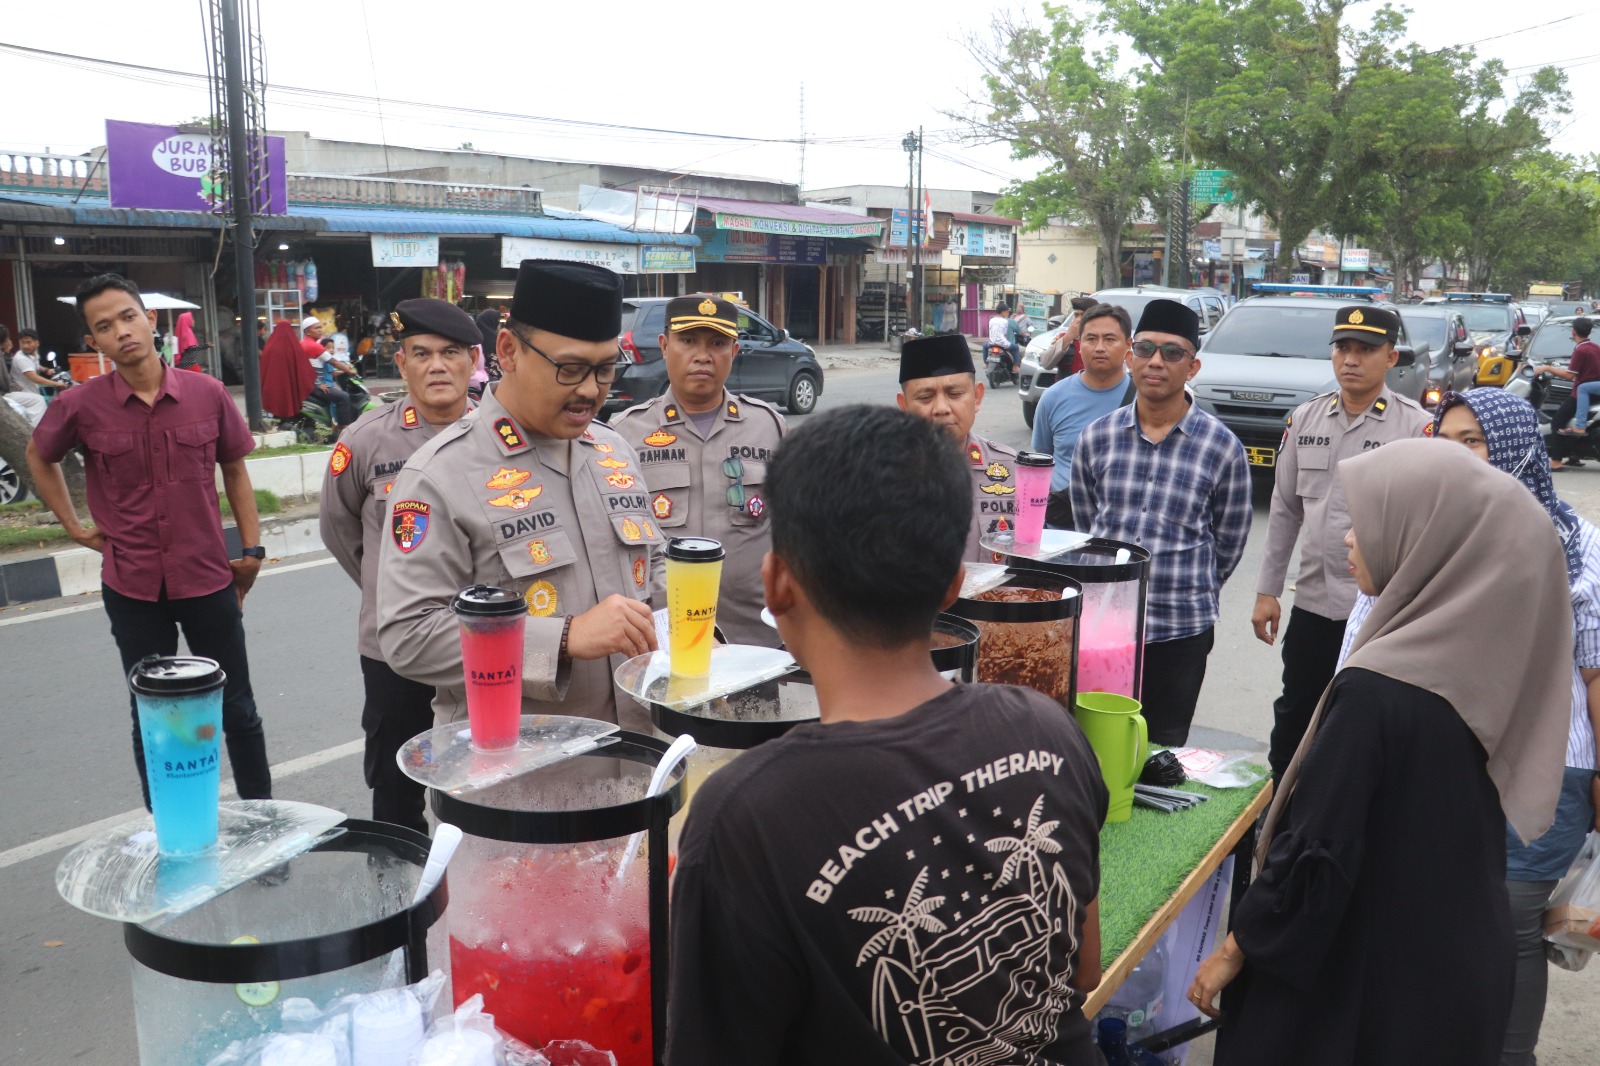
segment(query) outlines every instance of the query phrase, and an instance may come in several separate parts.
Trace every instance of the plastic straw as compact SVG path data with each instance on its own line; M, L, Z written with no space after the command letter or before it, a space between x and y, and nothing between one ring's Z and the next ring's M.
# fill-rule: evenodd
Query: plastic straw
M691 735L683 734L676 738L655 769L647 793L647 797L654 797L663 791L672 772L698 746ZM644 832L640 831L632 835L616 873L618 880L623 877L642 843Z

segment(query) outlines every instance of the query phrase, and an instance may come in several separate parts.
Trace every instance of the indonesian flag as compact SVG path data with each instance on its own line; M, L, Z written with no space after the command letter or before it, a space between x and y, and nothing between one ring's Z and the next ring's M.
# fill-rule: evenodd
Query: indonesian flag
M931 206L931 192L924 188L924 205L921 243L925 245L931 242L931 233L933 225L933 212Z

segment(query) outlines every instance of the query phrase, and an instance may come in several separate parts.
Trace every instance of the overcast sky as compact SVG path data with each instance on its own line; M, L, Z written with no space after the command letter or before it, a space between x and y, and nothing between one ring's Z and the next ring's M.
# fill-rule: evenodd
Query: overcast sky
M804 179L807 187L861 183L905 184L907 160L899 139L918 124L927 129L926 183L937 188L996 189L1033 171L999 146L971 148L960 145L958 125L943 115L980 89L962 39L988 22L982 3L930 0L914 5L839 0L683 8L626 0L574 5L483 0L425 4L416 0L323 0L315 5L262 0L270 84L381 97L382 120L377 104L275 92L269 96L269 125L327 137L449 149L469 140L478 149L547 157L624 162L800 181L801 151L795 144L761 144L582 128L493 117L488 112L759 138L795 138L805 130ZM168 123L210 111L204 84L170 84L170 79L65 65L0 50L5 103L0 104L0 148L78 152L103 143L103 119ZM1561 0L1522 7L1495 0L1421 0L1412 8L1411 35L1430 48L1479 41L1478 50L1515 68L1555 62L1566 67L1576 107L1555 146L1578 155L1600 151L1600 17L1591 0ZM73 0L65 5L8 3L0 42L202 74L206 68L198 0ZM421 101L475 110L477 114L405 107L398 101ZM1354 18L1376 9L1371 3L1356 6Z

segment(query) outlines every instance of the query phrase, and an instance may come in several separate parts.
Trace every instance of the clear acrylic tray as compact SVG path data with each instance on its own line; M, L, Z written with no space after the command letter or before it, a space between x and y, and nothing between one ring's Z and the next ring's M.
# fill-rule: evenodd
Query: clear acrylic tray
M56 887L64 900L87 913L118 921L143 923L162 916L180 914L268 872L326 840L342 835L345 813L312 804L277 800L239 800L220 803L218 844L195 856L160 856L152 816L148 814L94 836L69 852L56 869Z
M999 587L1009 580L1009 563L977 563L967 562L965 566L964 578L960 598L969 599Z
M1008 556L1036 561L1049 561L1062 554L1076 550L1089 543L1092 538L1091 534L1068 530L1057 530L1045 529L1038 544L1016 544L1014 531L1002 531L980 535L979 543L982 548Z
M632 658L618 668L615 678L617 686L644 703L660 705L676 711L683 711L716 699L738 693L788 674L796 668L796 662L788 652L759 646L723 645L712 649L710 675L699 678L680 678L671 675L669 653L663 650Z
M397 763L404 774L423 785L453 794L480 789L581 754L615 741L619 725L588 718L550 715L523 715L518 744L502 751L480 751L472 748L469 725L464 720L435 728L406 741L397 754Z

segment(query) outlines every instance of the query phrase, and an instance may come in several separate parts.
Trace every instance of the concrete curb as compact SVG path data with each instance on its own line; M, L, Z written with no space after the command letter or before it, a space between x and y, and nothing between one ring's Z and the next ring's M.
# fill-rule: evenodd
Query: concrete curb
M0 607L100 591L101 555L86 548L74 548L0 563ZM318 519L314 514L281 518L262 516L261 539L270 561L324 550ZM241 546L236 527L226 523L224 533L230 557L237 557Z

